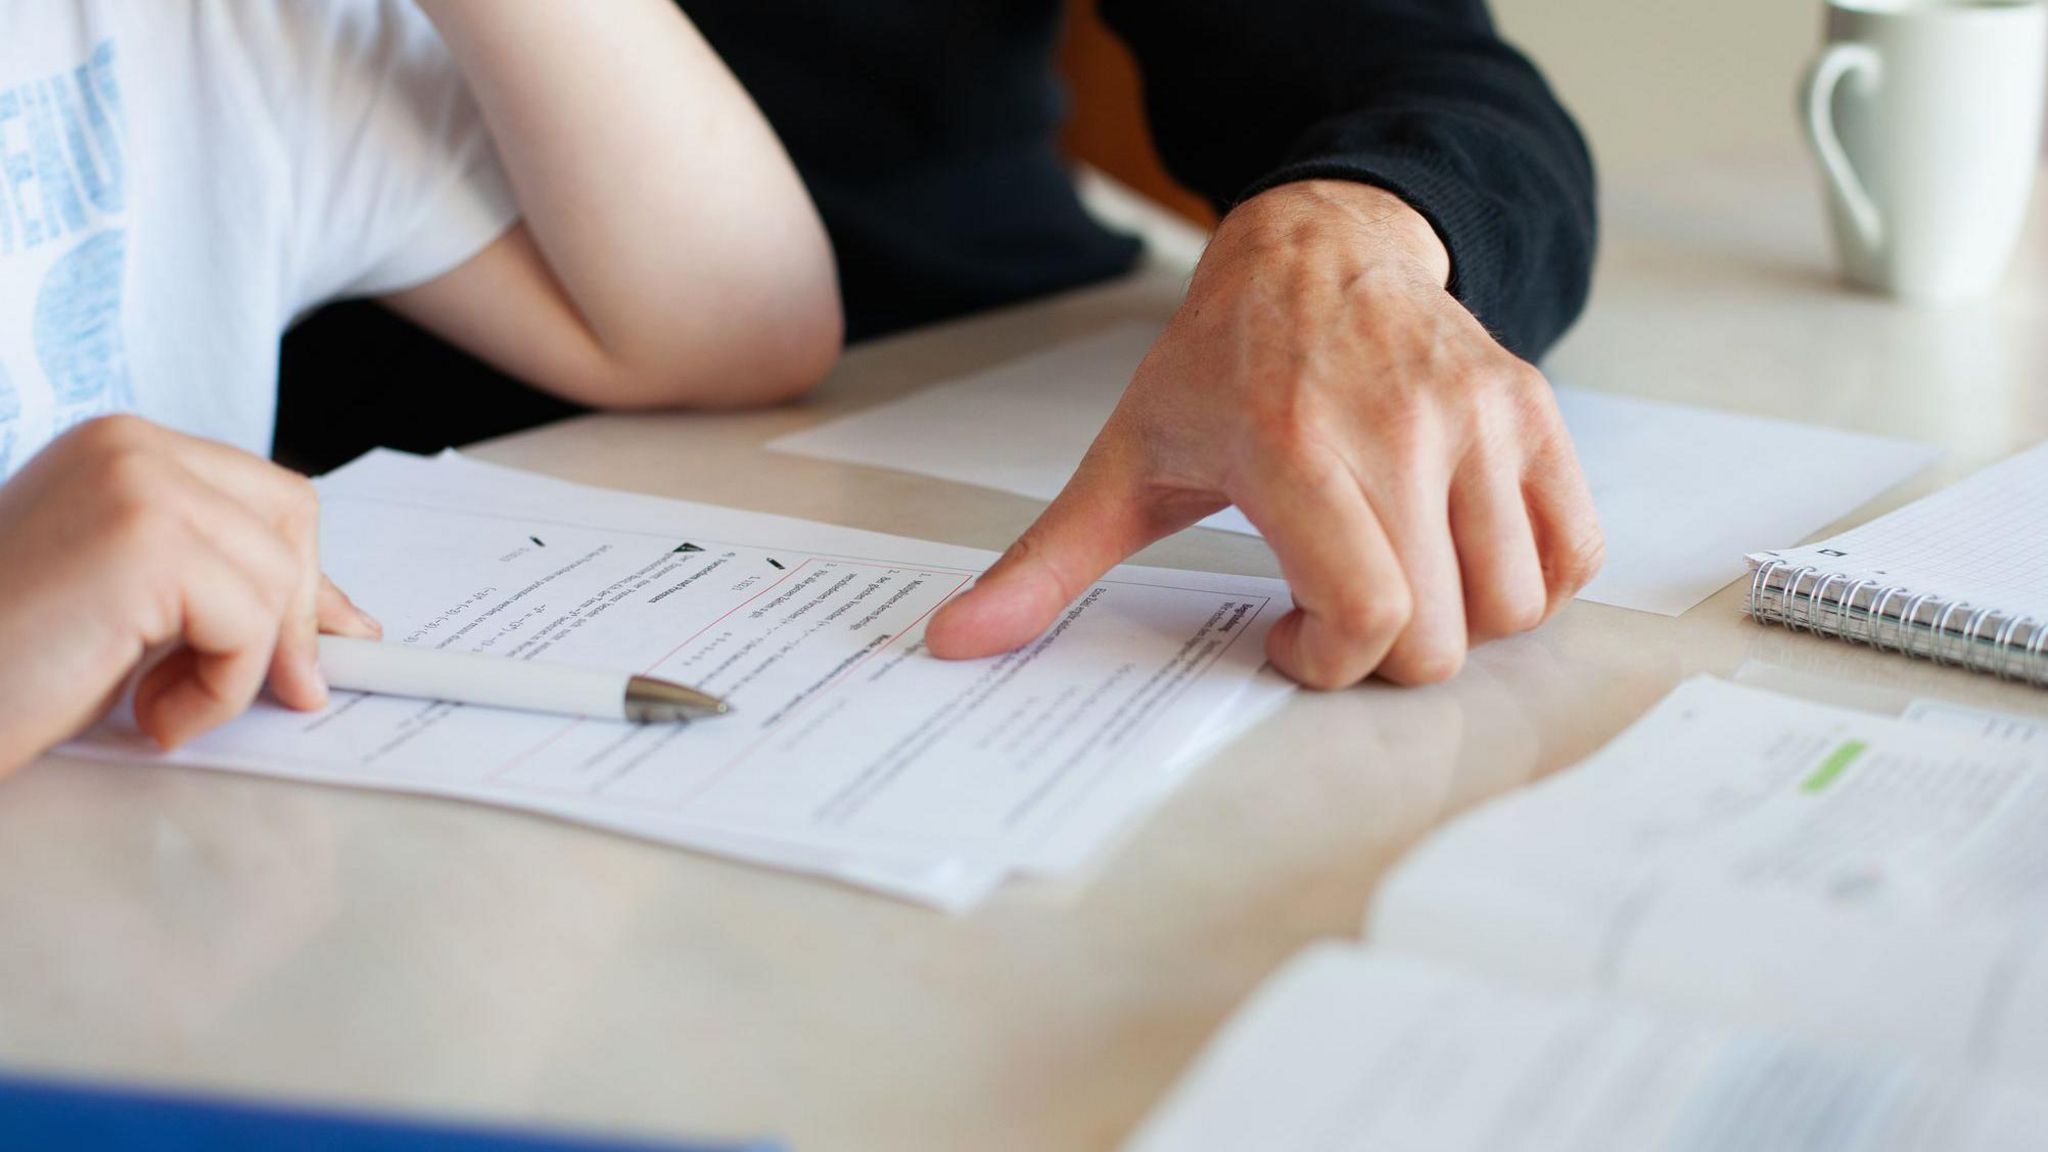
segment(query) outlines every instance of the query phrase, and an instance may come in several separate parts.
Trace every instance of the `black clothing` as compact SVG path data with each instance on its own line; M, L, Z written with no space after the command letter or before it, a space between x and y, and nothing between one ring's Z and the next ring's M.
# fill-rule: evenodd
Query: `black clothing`
M1451 250L1454 291L1509 348L1532 359L1564 330L1585 301L1595 237L1591 162L1573 124L1530 64L1495 36L1482 0L1099 0L1104 18L1137 55L1154 135L1170 172L1222 208L1279 183L1318 176L1360 180L1393 190L1429 218ZM741 79L788 146L834 238L851 338L858 339L1109 278L1133 266L1137 242L1104 229L1083 211L1052 143L1062 114L1051 64L1062 7L1057 0L682 0L684 8ZM425 450L513 429L572 410L522 388L361 303L328 309L286 339L278 454L301 467L326 468L377 442ZM387 419L378 409L403 395L405 419Z

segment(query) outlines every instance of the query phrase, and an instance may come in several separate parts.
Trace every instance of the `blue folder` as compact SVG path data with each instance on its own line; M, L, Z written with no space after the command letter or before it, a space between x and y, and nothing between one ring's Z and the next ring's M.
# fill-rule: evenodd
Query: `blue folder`
M0 1149L180 1152L619 1152L776 1152L772 1143L685 1146L451 1124L213 1098L138 1091L0 1076Z

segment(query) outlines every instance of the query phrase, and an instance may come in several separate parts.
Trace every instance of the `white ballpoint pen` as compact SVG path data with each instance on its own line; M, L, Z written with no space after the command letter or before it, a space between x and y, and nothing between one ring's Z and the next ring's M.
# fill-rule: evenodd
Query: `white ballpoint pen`
M332 689L645 724L681 722L724 715L731 710L724 701L700 691L660 679L629 673L414 647L376 641L324 635L319 638L321 672Z

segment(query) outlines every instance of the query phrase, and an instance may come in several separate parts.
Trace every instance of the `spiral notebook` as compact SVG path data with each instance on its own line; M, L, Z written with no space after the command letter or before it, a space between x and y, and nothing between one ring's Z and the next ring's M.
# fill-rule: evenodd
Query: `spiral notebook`
M2048 687L2048 443L1980 471L1965 481L1855 529L1814 545L1753 555L1747 611L1756 618Z

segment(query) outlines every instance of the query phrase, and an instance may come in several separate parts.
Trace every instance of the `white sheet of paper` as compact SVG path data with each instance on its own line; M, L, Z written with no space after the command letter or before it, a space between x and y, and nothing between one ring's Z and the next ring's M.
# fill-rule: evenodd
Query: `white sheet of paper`
M1580 1152L1695 1152L1706 1149L1944 1149L2009 1152L2035 1147L2048 1120L2048 1106L2029 1082L1965 1077L1934 1063L1821 1044L1767 1031L1728 1029L1601 998L1540 996L1385 952L1326 943L1305 950L1254 994L1125 1147L1127 1152L1237 1152L1244 1149L1287 1149L1293 1152L1490 1152L1571 1149Z
M2048 883L2048 746L1820 704L1700 676L1687 682L1586 762L1456 820L1405 858L1376 894L1367 935L1376 945L1559 991L1592 991L1738 1023L1782 1028L2030 1078L2048 1075L2048 959L2037 948Z
M1976 708L1939 699L1923 698L1911 702L1901 716L1904 720L1991 739L2048 748L2048 717L2018 715Z
M1016 654L969 663L938 662L920 648L924 620L994 557L982 552L776 517L592 489L445 456L435 461L379 452L321 481L323 558L328 572L386 626L388 641L645 672L700 686L733 702L733 715L699 725L642 727L344 693L317 716L264 707L170 756L174 762L483 800L832 876L953 908L970 903L1007 872L1073 870L1196 761L1287 692L1279 679L1261 675L1264 633L1290 606L1280 581L1136 568L1118 569L1080 599L1046 637ZM114 727L92 735L84 750L135 756L137 744Z
M1924 445L1750 416L1558 387L1557 395L1598 507L1607 541L1607 566L1581 599L1678 616L1745 572L1744 555L1774 541L1805 538L1929 465L1938 453ZM790 453L909 471L1049 500L1061 490L1160 330L1155 325L1130 321L1081 340L776 440L769 447ZM1208 527L1251 533L1256 530L1232 508L1204 522Z

